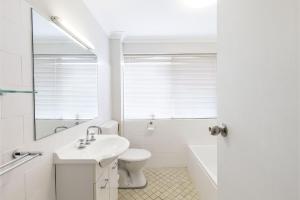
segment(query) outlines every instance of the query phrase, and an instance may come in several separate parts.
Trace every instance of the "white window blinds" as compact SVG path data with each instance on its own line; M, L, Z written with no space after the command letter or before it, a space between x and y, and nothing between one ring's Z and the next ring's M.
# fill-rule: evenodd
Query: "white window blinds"
M35 97L35 114L37 119L92 119L98 116L97 85L97 57L94 55L35 55L35 64L34 71L36 96Z
M216 109L216 56L213 54L209 55L146 55L142 56L126 55L125 58L124 81L124 115L125 119L148 119L152 117L164 119L173 118L215 118L217 114Z

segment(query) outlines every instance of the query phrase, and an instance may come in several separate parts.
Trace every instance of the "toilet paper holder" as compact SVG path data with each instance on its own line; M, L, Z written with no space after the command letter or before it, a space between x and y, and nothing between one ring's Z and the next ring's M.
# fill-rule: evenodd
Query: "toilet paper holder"
M155 115L151 115L151 118L147 125L147 130L152 131L155 129L154 121L155 119Z

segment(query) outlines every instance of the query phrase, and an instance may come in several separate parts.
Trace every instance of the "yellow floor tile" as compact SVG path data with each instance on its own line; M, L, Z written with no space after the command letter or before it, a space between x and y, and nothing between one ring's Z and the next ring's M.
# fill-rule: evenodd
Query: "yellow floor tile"
M143 170L148 181L147 187L142 189L119 189L119 200L199 200L198 194L190 178L186 168L163 168L153 169L152 168Z

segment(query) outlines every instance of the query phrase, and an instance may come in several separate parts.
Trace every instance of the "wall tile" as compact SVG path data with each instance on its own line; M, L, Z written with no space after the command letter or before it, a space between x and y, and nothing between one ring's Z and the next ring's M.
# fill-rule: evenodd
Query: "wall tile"
M188 145L195 144L199 145L216 144L217 141L215 137L210 136L208 130L208 126L215 124L217 120L211 119L191 119L187 120L154 120L155 130L152 132L148 132L146 128L149 120L133 120L125 121L125 137L128 138L131 143L131 147L144 148L152 152L152 156L151 161L149 161L152 167L172 167L184 166L186 165L185 154ZM163 160L163 162L159 161Z
M96 124L101 122L95 120L78 126L47 138L37 141L33 141L33 102L32 95L28 94L7 94L0 97L0 162L10 160L12 151L17 148L25 151L41 151L45 153L44 156L35 159L23 165L0 177L0 200L55 200L54 181L54 166L52 162L52 155L55 150L73 141L86 133L87 126ZM31 33L30 5L24 0L0 0L0 81L1 79L0 87L4 85L11 87L16 87L24 89L32 89ZM108 39L96 21L84 6L81 1L74 1L75 9L64 9L64 5L69 4L68 0L63 0L59 1L29 1L35 3L34 7L47 12L50 10L61 15L67 20L73 20L83 22L77 27L88 33L93 33L93 38L87 35L88 39L96 44L96 51L103 61L107 65L107 69L101 71L100 77L101 93L100 98L102 114L102 119L110 120L110 97L109 86L110 88L109 72Z
M0 19L4 18L4 1L6 0L0 0Z
M0 149L3 149L4 138L4 134L2 134L2 129L3 129L1 121L2 121L1 116L0 114ZM3 156L1 150L0 152L0 163L4 162L3 161ZM2 104L1 105L2 99L1 95L0 98L0 109L1 111ZM0 113L1 115L1 112Z
M24 176L22 173L18 173L12 172L12 173L1 176L0 187L0 199L3 200L25 200L25 191Z
M35 162L30 163L31 167L26 171L25 176L25 178L26 200L40 200L53 199L55 198L54 194L55 182L54 183L55 170L54 166L52 163L52 156L48 155L43 155L39 160L35 160Z
M33 142L35 137L34 136L34 119L33 115L26 115L24 116L23 117L23 123L24 139L24 145L27 145Z
M16 24L11 22L11 21L6 20L2 20L2 22L1 26L5 27L2 29L2 36L1 36L3 40L2 43L2 50L6 52L14 54L21 55L22 49L22 36L23 32L21 27L20 25L21 23Z
M5 19L10 21L11 22L18 23L21 18L20 13L20 0L1 0L2 8L2 15Z
M22 82L22 73L21 56L16 55L14 54L6 53L2 51L0 51L0 77L0 87L10 89L17 88L21 86Z
M4 50L4 28L0 28L0 50ZM0 27L6 27L4 26L5 22L3 18L4 17L0 17ZM1 6L0 4L0 8L1 10Z
M144 148L145 148L152 152L172 153L174 153L175 154L179 152L183 152L185 148L186 144L185 144L182 142L177 142L177 141L170 138L169 141L163 141L147 140L147 138L144 142Z
M29 17L28 18L24 17L21 22L22 26L22 30L24 30L22 36L21 52L22 58L22 82L23 86L30 87L32 87L32 67L33 69L32 62L32 44L31 25L31 18ZM23 16L29 16L30 16L31 12L26 2L25 1L21 1L21 11Z
M21 62L22 64L22 86L28 88L28 89L32 89L33 87L33 77L32 79L33 71L33 64L31 56L31 52L29 55L22 56Z
M145 135L147 133L147 129L146 128L149 121L150 120L127 120L129 121L125 121L124 126L124 132L125 136L130 135ZM156 122L155 123L156 125Z
M5 140L1 140L1 145L0 154L1 154L6 151L15 149L19 147L23 144L23 118L21 117L15 117L13 118L5 119L1 119L0 124L1 129L0 131L1 137L6 139Z
M4 96L0 95L0 121L2 118L2 107L3 97ZM1 130L1 129L0 128L0 130Z
M187 154L186 152L176 153L158 153L154 152L153 154L152 152L152 156L149 160L146 165L148 167L158 168L163 167L186 167L187 165L187 161L186 156L187 158Z
M3 95L2 110L2 116L3 118L7 118L16 116L31 115L33 114L33 95L31 94L6 94L8 95Z
M130 148L145 148L144 139L145 139L144 136L137 136L133 135L135 136L130 136L126 138L130 141Z

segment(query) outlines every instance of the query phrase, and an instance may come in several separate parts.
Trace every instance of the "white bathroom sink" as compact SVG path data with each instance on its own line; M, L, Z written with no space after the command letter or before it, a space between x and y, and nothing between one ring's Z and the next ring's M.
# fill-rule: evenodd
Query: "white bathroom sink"
M125 138L115 135L95 135L96 141L94 141L84 149L78 149L78 143L77 141L64 147L60 149L54 153L54 164L74 164L99 163L100 167L104 167L109 164L128 149L129 145L129 141Z

